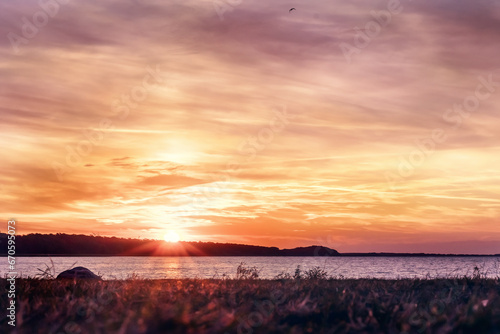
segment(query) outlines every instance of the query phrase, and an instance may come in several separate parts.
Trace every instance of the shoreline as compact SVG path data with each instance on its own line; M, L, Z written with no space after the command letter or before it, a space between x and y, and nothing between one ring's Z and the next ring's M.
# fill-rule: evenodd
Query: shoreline
M313 279L305 278L299 279L289 278L285 279L275 278L265 278L245 279L232 277L216 278L199 278L195 277L191 278L145 278L138 276L131 275L131 278L126 278L98 279L100 280L82 278L72 279L41 278L35 277L15 277L16 281L28 281L57 282L64 283L69 282L79 284L85 284L99 282L150 282L164 282L187 281L234 282L245 282L249 283L270 282L288 283L307 282L369 282L373 281L389 283L408 282L456 281L463 281L480 282L500 283L500 276L494 278L488 277L475 278L471 276L430 277L417 277L411 278L407 277L397 278L388 278L366 277L355 278L341 277L332 277L320 279ZM1 277L0 282L5 281L9 278Z
M319 258L326 258L330 257L334 258L349 257L500 257L500 254L431 254L409 253L342 253L338 255L148 255L143 255L137 254L133 255L113 254L37 254L17 254L16 257L287 257L294 258L298 257ZM0 257L8 257L8 254L0 254Z

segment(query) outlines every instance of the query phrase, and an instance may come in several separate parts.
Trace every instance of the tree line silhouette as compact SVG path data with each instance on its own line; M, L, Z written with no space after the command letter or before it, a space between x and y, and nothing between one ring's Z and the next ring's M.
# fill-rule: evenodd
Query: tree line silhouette
M333 256L340 255L337 251L326 247L318 246L302 247L290 249L280 249L276 247L269 247L227 243L199 242L188 242L168 243L162 240L122 238L97 236L66 234L59 233L55 234L32 234L15 236L16 256L44 255L59 256L113 256L117 255L128 256L322 256L326 255ZM0 233L0 255L7 256L7 234Z

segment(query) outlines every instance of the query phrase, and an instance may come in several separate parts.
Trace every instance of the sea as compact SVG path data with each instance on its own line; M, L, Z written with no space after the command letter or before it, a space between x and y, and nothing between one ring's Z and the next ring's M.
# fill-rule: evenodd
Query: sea
M308 257L124 257L115 256L113 257L17 257L14 270L18 277L38 277L45 273L55 276L62 271L78 266L83 266L100 275L105 279L117 279L140 278L146 279L215 278L235 278L238 266L242 265L247 268L256 268L259 273L259 278L268 279L274 278L281 273L289 273L292 277L298 267L303 272L318 267L327 272L329 276L344 278L378 278L383 279L461 277L479 274L489 278L495 278L500 277L500 257L463 257L459 256L449 257L351 257L347 256L335 257L326 256ZM1 277L5 277L10 270L7 265L7 257L4 265L0 266Z

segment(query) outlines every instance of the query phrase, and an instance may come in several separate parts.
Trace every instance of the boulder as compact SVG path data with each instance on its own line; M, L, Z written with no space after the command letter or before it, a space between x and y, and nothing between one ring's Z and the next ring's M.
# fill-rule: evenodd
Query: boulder
M59 274L56 279L98 279L100 280L101 278L88 269L84 267L76 267L69 270L64 271Z

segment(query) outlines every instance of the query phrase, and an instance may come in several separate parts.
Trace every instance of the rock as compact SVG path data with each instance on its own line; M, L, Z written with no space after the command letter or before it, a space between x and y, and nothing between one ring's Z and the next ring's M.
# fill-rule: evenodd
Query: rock
M64 271L59 274L56 279L98 279L100 280L101 278L88 269L83 267L76 267L69 270Z

